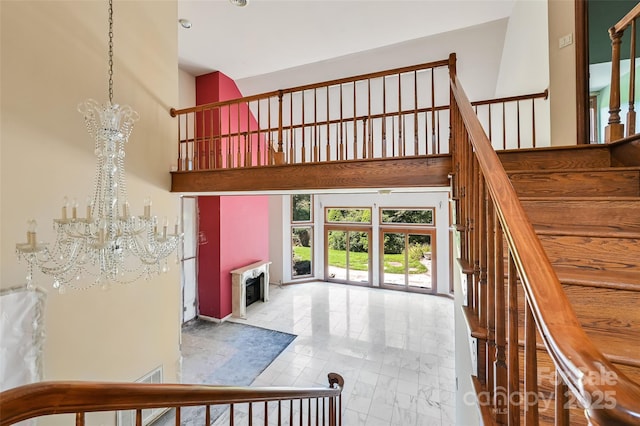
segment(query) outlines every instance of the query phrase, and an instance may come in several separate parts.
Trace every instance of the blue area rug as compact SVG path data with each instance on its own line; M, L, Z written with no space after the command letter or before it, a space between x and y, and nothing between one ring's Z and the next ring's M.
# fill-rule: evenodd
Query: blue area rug
M295 335L232 322L215 323L196 319L183 326L182 333L182 383L189 384L227 385L247 386L295 339ZM181 425L203 425L205 407L188 407L181 410ZM171 425L175 424L175 414L172 410L153 423L158 426ZM223 412L222 407L211 407L212 423Z

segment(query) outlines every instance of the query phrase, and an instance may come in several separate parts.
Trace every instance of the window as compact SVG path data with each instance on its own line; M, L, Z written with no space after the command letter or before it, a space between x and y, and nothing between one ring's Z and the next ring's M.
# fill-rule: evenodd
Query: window
M371 223L371 208L326 208L325 219L327 223Z
M291 236L292 258L292 270L291 274L292 278L311 277L313 274L313 197L309 194L296 194L291 196Z
M434 208L428 208L426 209L381 209L380 219L383 224L424 225L434 226Z

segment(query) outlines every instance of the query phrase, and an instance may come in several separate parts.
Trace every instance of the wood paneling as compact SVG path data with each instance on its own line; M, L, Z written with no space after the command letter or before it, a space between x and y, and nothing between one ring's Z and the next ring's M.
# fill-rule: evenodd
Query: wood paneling
M412 157L400 159L385 159L289 165L270 166L250 168L191 172L172 172L172 192L211 192L220 193L236 191L278 191L377 188L414 187L445 187L449 185L448 175L451 171L451 158L447 155L426 157Z

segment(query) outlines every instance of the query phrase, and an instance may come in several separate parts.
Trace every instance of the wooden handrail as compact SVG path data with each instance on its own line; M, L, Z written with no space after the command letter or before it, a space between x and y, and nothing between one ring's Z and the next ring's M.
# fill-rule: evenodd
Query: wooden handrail
M621 20L613 26L613 31L616 32L624 31L636 18L640 16L640 3L639 3L631 9Z
M618 424L631 425L640 423L640 387L621 372L595 347L582 328L564 291L501 163L478 119L452 67L450 77L452 100L452 112L459 114L464 130L454 128L458 123L457 117L452 117L455 156L462 159L463 164L454 159L454 173L460 174L465 165L460 153L466 150L464 144L468 141L479 168L474 172L483 175L486 188L489 193L518 272L535 322L546 347L564 381L585 409L586 416L597 425L611 425ZM603 400L602 396L612 397L614 402ZM455 55L450 59L455 63ZM464 190L470 193L470 187Z
M229 404L321 398L335 398L341 395L344 382L341 376L334 373L329 373L329 388L257 387L212 386L200 385L87 382L65 381L43 382L26 385L0 393L0 426L10 425L28 419L45 415L158 408Z

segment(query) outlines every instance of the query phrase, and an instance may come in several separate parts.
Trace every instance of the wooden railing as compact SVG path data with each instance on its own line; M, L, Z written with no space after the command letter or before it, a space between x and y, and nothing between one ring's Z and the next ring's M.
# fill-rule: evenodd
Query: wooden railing
M447 60L433 62L291 88L237 99L170 111L178 120L178 171L196 171L263 166L277 164L293 164L408 157L449 153L449 102ZM540 93L476 102L474 106L497 149L529 147L537 147L536 104L548 97L545 91Z
M581 408L590 422L597 425L640 425L640 387L612 365L594 345L581 327L563 289L502 165L462 88L455 73L455 56L451 55L450 62L452 105L453 194L457 229L462 232L460 265L467 277L465 313L477 340L477 369L474 382L485 424L519 425L523 416L526 425L537 425L542 408L545 416L553 415L556 425L569 425L569 411ZM537 371L538 335L554 364L551 371ZM522 327L524 343L524 377L520 377L520 340L518 334ZM519 319L518 290L520 285L524 300L524 325ZM542 375L551 390L537 389ZM542 407L542 402L554 403L551 407Z
M640 3L639 3L617 23L609 29L609 33L612 44L612 64L610 94L609 113L608 125L605 128L605 143L613 142L625 137L624 126L621 122L620 112L621 110L621 68L620 64L621 58L621 50L622 38L626 29L630 28L630 44L629 48L630 54L629 87L628 97L629 101L626 119L627 128L626 133L627 137L636 134L635 90L636 28L636 21L640 14Z
M0 393L0 426L10 425L26 419L55 414L74 414L76 426L85 426L86 414L107 411L135 410L137 426L142 426L143 410L155 408L175 408L175 426L181 426L181 412L184 407L204 406L201 424L210 425L212 420L212 406L224 406L227 410L228 424L258 425L285 424L342 426L341 414L342 410L341 394L344 383L341 375L329 373L329 388L300 388L276 387L270 388L164 384L69 382L43 382L23 386Z

